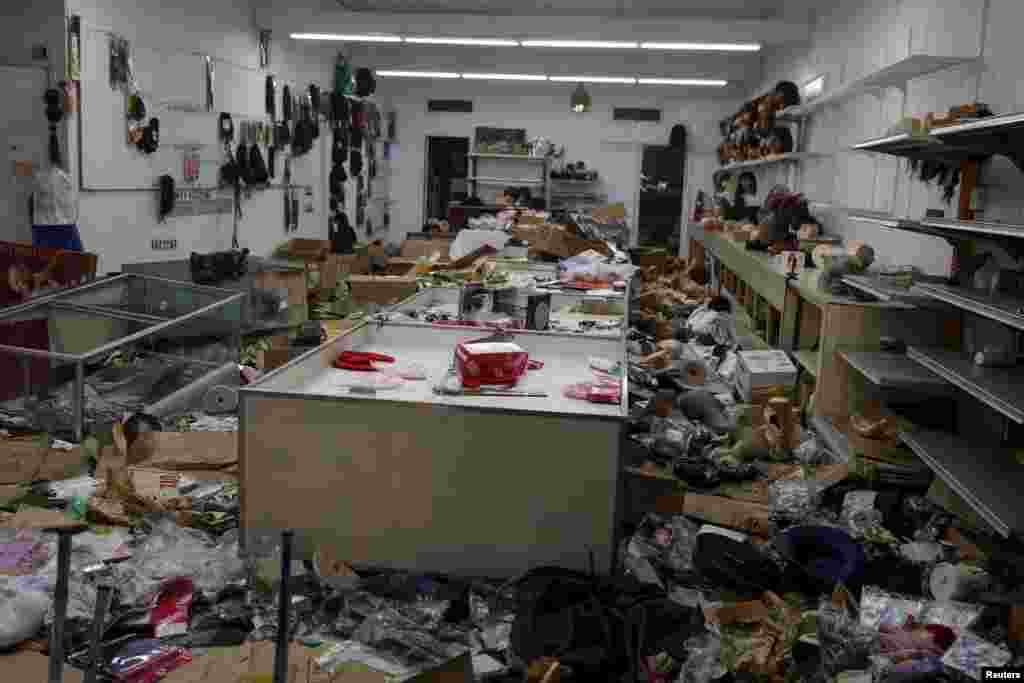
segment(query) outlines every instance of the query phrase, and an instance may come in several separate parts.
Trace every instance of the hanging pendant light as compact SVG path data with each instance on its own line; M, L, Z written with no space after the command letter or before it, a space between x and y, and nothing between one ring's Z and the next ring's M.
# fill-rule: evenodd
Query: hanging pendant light
M591 109L592 103L592 98L581 82L571 96L571 112L578 114L588 113Z

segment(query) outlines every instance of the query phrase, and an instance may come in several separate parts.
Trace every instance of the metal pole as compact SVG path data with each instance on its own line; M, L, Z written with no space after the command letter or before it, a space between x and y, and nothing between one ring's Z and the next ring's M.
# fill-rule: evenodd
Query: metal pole
M64 653L64 628L68 602L68 591L72 537L77 531L73 528L50 529L58 534L58 570L56 588L54 599L54 616L51 632L49 651L49 683L62 683L62 676Z
M95 683L101 654L100 646L103 636L106 617L109 602L113 589L109 584L101 583L97 588L97 600L94 613L92 638L90 645L90 662L83 683Z
M75 367L75 384L73 396L73 421L74 437L77 442L81 442L84 436L85 422L84 362L78 361Z
M294 531L287 530L282 533L281 585L279 591L278 624L274 665L274 672L273 683L287 683L288 665L288 651L290 636L290 605L291 601L290 590L290 567L292 559L292 546Z

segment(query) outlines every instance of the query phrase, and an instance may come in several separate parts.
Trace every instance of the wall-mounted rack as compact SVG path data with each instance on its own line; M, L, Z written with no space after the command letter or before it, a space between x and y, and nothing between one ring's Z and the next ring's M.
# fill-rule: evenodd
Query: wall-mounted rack
M793 152L750 161L736 162L720 167L721 171L727 172L769 166L787 163L796 163L815 158L825 156L817 153L797 152Z
M890 88L905 87L908 81L925 76L956 68L972 65L978 62L978 58L955 57L926 55L912 55L902 60L843 85L806 103L790 107L780 112L777 119L787 121L801 121L819 110L831 105L836 105L860 95L876 92Z

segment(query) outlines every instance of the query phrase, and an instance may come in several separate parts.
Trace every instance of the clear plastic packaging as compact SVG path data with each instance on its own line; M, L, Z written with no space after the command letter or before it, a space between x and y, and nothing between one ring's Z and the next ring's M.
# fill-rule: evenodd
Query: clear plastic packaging
M1005 666L1010 662L1012 655L1006 648L987 641L970 632L964 632L957 640L949 650L943 656L942 663L951 670L969 677L975 680L983 680L981 667L1000 667Z
M684 646L689 652L689 656L682 666L675 683L708 683L724 676L726 672L720 661L722 648L721 642L717 636L709 633L693 637L687 640Z
M237 539L233 533L226 534L216 545L205 533L180 527L169 516L152 519L153 532L134 552L132 560L116 567L123 602L140 606L151 604L165 580L182 576L191 578L196 590L209 594L218 592L232 582L245 578L245 566L240 558Z
M878 654L878 633L875 629L864 626L851 616L845 608L834 605L830 597L822 599L817 618L817 632L821 655L821 675L828 681L843 671L854 670L871 670L873 658Z
M117 683L154 683L184 664L192 660L191 654L183 648L166 646L155 640L140 640L130 642L113 657L109 665L110 674Z
M8 649L36 635L42 627L51 599L43 592L22 590L16 582L4 579L0 584L0 649Z
M840 519L843 526L854 538L863 538L869 531L882 525L883 519L882 513L873 506L877 495L874 491L851 491L844 497Z
M826 487L825 483L812 480L779 480L772 483L769 487L769 496L770 514L773 520L784 523L800 523L808 521L814 518L822 502L822 495Z

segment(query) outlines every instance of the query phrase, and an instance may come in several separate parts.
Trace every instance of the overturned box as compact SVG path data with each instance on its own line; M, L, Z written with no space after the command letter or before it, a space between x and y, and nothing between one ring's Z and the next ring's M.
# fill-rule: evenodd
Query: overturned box
M478 576L511 576L540 565L587 568L592 552L599 571L608 571L612 558L619 471L619 445L628 409L624 378L620 404L596 404L564 397L566 386L591 379L589 357L605 357L626 364L624 340L517 331L512 339L544 367L527 372L515 389L547 397L439 395L432 389L448 374L457 342L480 338L480 331L386 322L362 324L240 391L240 452L242 525L246 540L293 528L305 554L318 545L329 546L350 563ZM372 351L394 357L398 364L419 364L428 378L371 394L352 392L345 385L367 381L370 374L332 369L333 360L344 350Z

